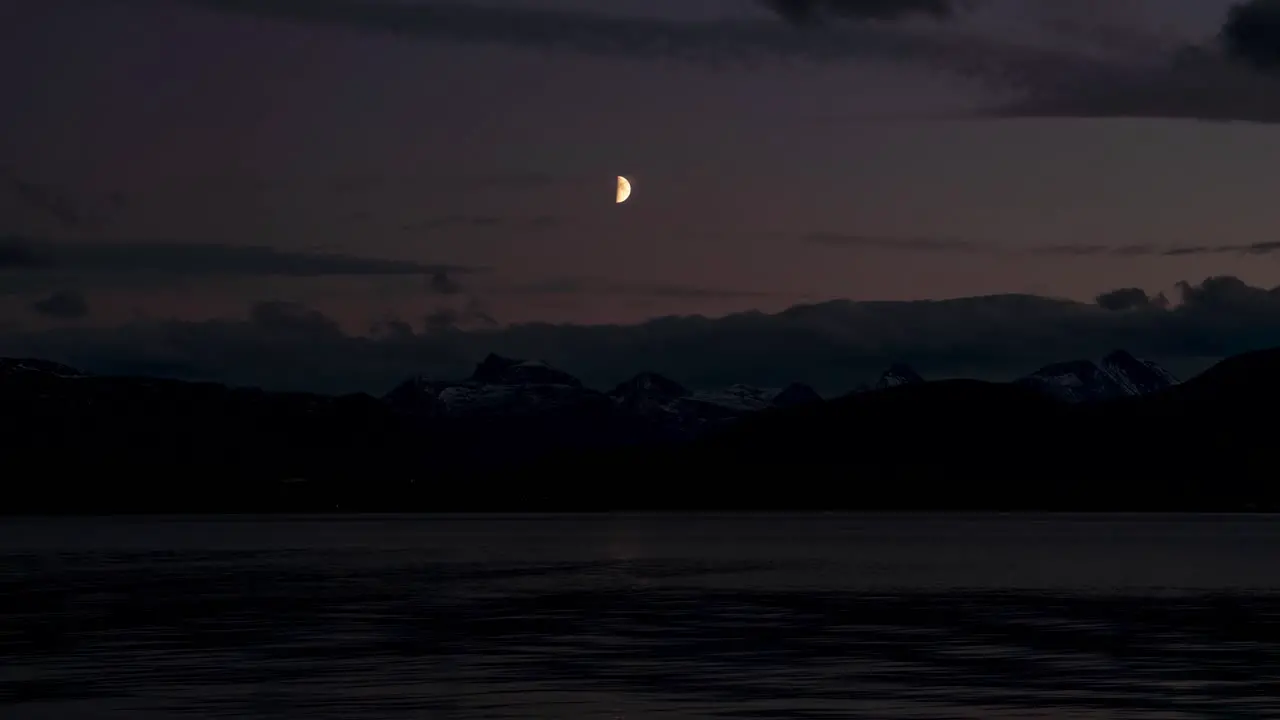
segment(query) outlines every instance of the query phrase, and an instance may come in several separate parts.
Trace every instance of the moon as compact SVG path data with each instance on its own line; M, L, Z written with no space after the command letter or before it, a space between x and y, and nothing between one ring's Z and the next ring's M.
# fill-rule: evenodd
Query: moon
M616 204L624 203L631 195L632 189L630 181L626 178L622 176L617 176Z

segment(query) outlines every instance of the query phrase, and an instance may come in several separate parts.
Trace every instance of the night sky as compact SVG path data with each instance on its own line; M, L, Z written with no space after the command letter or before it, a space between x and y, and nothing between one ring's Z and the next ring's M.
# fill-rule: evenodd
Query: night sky
M847 1L852 11L795 23L753 0L454 0L0 0L0 355L39 355L106 372L140 372L309 389L382 391L408 372L458 376L489 351L545 358L601 385L650 368L695 385L805 381L833 392L902 359L929 376L1002 376L1123 347L1187 373L1225 354L1280 344L1280 255L1280 82L1267 72L1268 56L1221 42L1229 0L973 0L944 16L907 11L867 20ZM633 179L633 199L613 204L615 175Z

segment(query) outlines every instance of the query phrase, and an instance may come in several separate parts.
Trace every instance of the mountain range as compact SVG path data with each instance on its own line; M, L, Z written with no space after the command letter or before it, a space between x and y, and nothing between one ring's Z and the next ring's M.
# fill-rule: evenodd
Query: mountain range
M609 390L592 389L548 363L487 356L465 380L408 378L383 396L285 393L155 378L97 376L46 360L0 358L0 443L12 510L435 509L722 508L1152 508L1234 509L1266 507L1277 497L1269 473L1269 416L1280 393L1280 351L1264 351L1226 360L1184 384L1154 363L1117 351L1096 362L1083 360L1054 364L1007 384L949 379L927 381L906 364L894 364L875 382L826 399L799 381L783 388L691 389L659 374L643 372Z
M651 421L675 436L690 437L760 411L823 402L823 398L812 388L799 381L782 388L762 388L739 384L716 390L692 390L657 373L643 372L603 393L586 387L576 378L541 361L515 360L491 354L480 363L468 379L453 381L411 377L382 398L393 407L408 414L431 417L503 417L554 414L607 406ZM1121 350L1102 358L1101 364L1080 360L1051 365L1016 381L1066 403L1077 403L1149 394L1178 384L1178 379L1153 362L1140 360ZM875 382L850 389L850 395L926 383L925 379L906 363L894 363Z

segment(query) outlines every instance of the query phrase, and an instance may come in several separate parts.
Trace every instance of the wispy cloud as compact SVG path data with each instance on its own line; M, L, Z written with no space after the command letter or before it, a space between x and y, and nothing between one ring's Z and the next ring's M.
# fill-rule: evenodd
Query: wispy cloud
M1056 245L1031 251L1035 254L1076 256L1087 255L1119 256L1124 257L1147 256L1179 257L1184 256L1232 254L1237 255L1269 255L1280 251L1280 242L1260 242L1247 244L1183 246L1129 245L1114 246L1094 245Z
M820 20L827 16L853 18L867 20L895 20L915 15L923 15L941 19L951 17L962 3L951 0L762 0L763 4L769 7L785 19L794 23L804 23Z
M452 229L471 229L475 230L494 229L536 231L558 227L564 221L555 215L543 214L530 217L516 217L496 215L472 214L454 214L434 218L418 223L408 223L402 226L403 231L432 231Z
M31 312L46 317L61 320L70 320L83 318L89 315L90 310L87 298L81 292L64 290L55 292L44 298L33 302L30 306Z
M487 328L497 327L499 323L489 312L480 300L472 298L459 307L441 307L430 312L423 319L423 328L427 331Z
M11 183L13 189L21 198L32 206L45 212L55 220L63 225L70 227L78 227L86 224L87 219L77 206L63 193L56 188L27 181L15 177Z
M117 192L91 202L56 184L34 181L19 175L7 168L0 166L0 211L6 214L18 211L22 214L38 220L40 224L70 231L89 229L99 229L108 223L114 213L125 205L125 197Z
M1021 97L991 109L984 114L995 117L1140 118L1190 119L1208 121L1236 121L1268 124L1280 122L1280 81L1242 68L1214 54L1190 52L1181 58L1171 58L1169 65L1156 68L1138 68L1112 63L1100 73L1084 72L1045 77L1040 85L1025 88Z
M19 238L6 238L0 237L0 271L18 268L35 268L47 263L47 258L43 258L37 253L34 245Z
M382 191L389 187L424 187L433 188L448 187L473 189L527 189L579 181L583 178L561 176L540 172L508 172L480 174L419 174L392 176L377 174L348 174L332 179L329 184L336 191L344 194Z
M312 277L336 275L408 275L463 274L481 272L485 269L473 266L363 257L353 255L288 251L259 246L203 243L107 242L59 243L18 237L0 238L0 269L50 270L121 274L153 273L189 276L210 276L223 275Z
M816 232L801 236L804 242L831 247L857 249L898 250L905 251L978 253L995 251L999 247L988 244L962 239L935 237L900 237Z
M1280 242L1272 241L1241 244L1206 245L1108 244L1094 243L1060 244L1037 247L1027 247L994 242L941 237L906 236L902 237L818 232L801 236L802 242L829 247L856 250L874 250L919 253L953 253L1007 255L1140 257L1147 256L1175 257L1201 255L1268 255L1280 251Z
M686 299L710 299L767 297L777 294L767 292L692 286L673 284L629 284L594 278L566 277L509 285L495 290L495 294L536 295L630 296L635 297Z
M449 271L438 271L429 276L427 284L428 289L432 294L445 296L456 295L463 291L461 284Z

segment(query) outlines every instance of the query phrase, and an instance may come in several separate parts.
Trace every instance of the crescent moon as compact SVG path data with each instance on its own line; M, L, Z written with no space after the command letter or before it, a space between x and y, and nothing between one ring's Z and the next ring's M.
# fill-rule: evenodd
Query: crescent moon
M622 176L617 176L616 204L624 203L631 195L632 189L630 181L626 178Z

